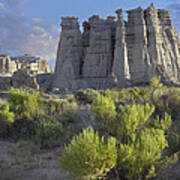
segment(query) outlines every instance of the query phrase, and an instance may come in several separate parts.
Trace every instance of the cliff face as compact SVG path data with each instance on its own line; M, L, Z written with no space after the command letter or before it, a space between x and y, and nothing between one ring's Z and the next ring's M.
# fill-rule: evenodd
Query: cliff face
M128 18L127 22L123 20L123 10L121 9L116 11L117 17L109 17L106 19L102 19L96 15L92 16L89 20L83 23L84 31L81 35L79 28L78 19L75 17L62 18L62 30L58 49L54 79L52 86L58 88L68 88L72 89L87 88L107 88L116 85L120 87L125 86L130 82L135 84L136 83L149 82L154 77L160 77L165 81L176 83L180 82L179 72L180 70L180 51L178 34L173 25L168 11L156 9L152 3L151 6L144 10L140 7L136 9L128 11Z
M58 48L56 66L55 71L57 75L56 77L56 81L54 81L54 85L55 87L64 88L62 87L72 88L72 84L75 79L79 78L80 72L80 64L82 57L83 50L82 45L82 39L81 34L79 28L78 19L74 17L70 18L62 18L62 24L61 22L62 30L62 31Z
M0 76L12 76L13 73L19 70L26 70L29 74L33 75L45 73L49 73L50 71L49 65L48 65L47 61L43 60L40 58L35 57L25 54L27 55L16 57L12 57L5 55L0 55Z

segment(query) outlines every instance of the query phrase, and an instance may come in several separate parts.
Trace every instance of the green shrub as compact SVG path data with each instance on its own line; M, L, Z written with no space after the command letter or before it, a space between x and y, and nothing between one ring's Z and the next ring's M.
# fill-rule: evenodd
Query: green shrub
M75 98L79 101L84 101L86 103L92 103L93 101L99 93L97 90L91 89L87 89L85 90L81 90L76 92L75 94Z
M10 109L9 104L5 104L1 106L0 109L0 119L1 123L2 121L7 123L8 124L12 124L14 121L14 113L9 111L11 110Z
M75 110L69 110L65 111L65 113L61 116L60 121L61 122L62 122L64 126L68 126L69 122L70 123L74 124L78 122L78 112Z
M175 153L180 152L180 124L179 122L175 122L171 128L169 130L167 134L168 146L169 146L168 149L168 153L171 154Z
M105 96L106 97L108 97L114 101L115 103L120 104L126 104L132 102L132 92L131 94L132 88L123 88L121 89L109 89L101 91L101 94Z
M180 89L176 88L168 88L164 91L158 92L158 93L155 97L154 104L158 113L162 114L162 113L166 112L172 116L173 120L179 120L180 116L179 110L180 108Z
M61 123L56 119L50 118L42 118L44 119L36 120L34 124L34 128L35 134L33 138L35 142L40 143L42 145L48 145L57 144L62 140L63 134L63 127Z
M116 107L113 101L110 97L106 97L102 95L99 94L93 102L92 107L92 109L95 115L95 117L97 120L101 120L103 123L105 128L108 129L109 126L112 120L113 121L116 117L117 113L116 112Z
M61 100L63 99L49 99L51 100L46 100L45 103L45 111L48 116L52 116L57 118L58 117L60 116L67 111L73 110L77 110L78 106L76 102L74 101L70 101L69 103L69 101L65 99Z
M111 89L107 89L102 91L101 90L101 94L105 96L105 97L109 97L111 99L115 102L117 102L115 101L119 99L119 94L121 93L118 93L122 90L117 91L119 90Z
M66 137L65 139L74 135L74 129L78 128L77 127L78 115L78 106L76 102L77 101L70 101L66 99L63 100L59 99L53 99L49 100L46 100L45 105L46 113L47 117L51 117L52 118L57 119L62 123L63 127L64 128L66 132L64 132L64 137ZM73 128L70 127L73 125ZM71 132L72 130L72 134Z
M167 146L165 135L163 130L155 129L146 129L139 134L135 134L131 135L131 141L130 141L126 144L120 144L120 147L118 151L118 163L119 167L123 168L124 171L126 171L125 177L129 179L142 179L143 175L147 178L156 176L156 165L158 164L162 157L162 152Z
M155 107L148 104L144 105L138 105L132 104L134 105L128 105L124 107L121 106L120 108L120 112L117 116L117 117L112 123L113 130L117 136L127 136L142 128L146 127L146 124L148 124L154 111Z
M7 104L7 100L3 99L0 98L0 106Z
M0 134L1 136L5 136L7 135L8 127L12 126L12 125L14 122L14 113L9 111L10 109L8 104L5 104L1 106L0 109Z
M167 95L167 100L166 100L168 104L168 108L173 112L178 112L180 109L180 91L174 90L169 90L168 97Z
M66 101L59 99L49 99L51 100L46 100L45 103L45 110L46 114L50 116L57 117L61 115L62 115L62 114L65 110L66 105Z
M87 128L89 129L83 130L83 133L78 136L76 136L72 139L71 143L67 148L66 146L64 154L61 156L60 160L60 164L63 169L67 171L74 177L78 179L82 179L86 180L95 179L105 176L116 164L117 155L116 144L116 139L112 137L109 137L106 142L103 136L101 139L96 131L96 134L92 128Z
M154 97L157 91L158 91L158 94L161 89L161 91L167 88L164 86L163 85L158 78L153 78L155 79L152 79L149 85L150 86L144 87L137 87L133 88L131 92L133 96L133 98L132 98L135 103L139 103L144 104L148 103L150 104L154 104Z
M153 127L158 129L167 130L169 129L172 123L172 120L170 115L168 115L165 111L164 117L161 118L161 120L159 116L156 117L156 119L154 119L152 123Z
M43 107L43 102L41 98L39 93L35 91L29 92L19 89L12 89L10 92L8 100L10 107L10 111L14 113L15 114L15 118L21 120L25 119L26 120L31 120L35 118L37 118L44 114L42 107Z
M122 179L140 179L144 177L152 177L156 175L157 167L162 166L162 164L166 164L171 163L169 157L163 156L162 157L162 153L167 146L165 135L165 131L167 131L171 125L172 121L170 116L166 113L160 118L159 116L155 117L153 115L155 108L153 105L147 104L143 105L137 104L122 106L121 105L119 109L115 107L114 103L109 97L99 96L93 103L93 111L95 114L96 119L100 120L103 124L105 128L105 132L112 135L116 137L117 141L117 146L119 146L118 153L117 169Z
M119 115L116 111L116 108L114 103L109 97L105 97L101 95L98 95L96 99L93 103L93 107L92 109L95 114L95 119L100 120L103 124L106 130L107 131L114 135L119 136L126 136L134 132L138 129L144 126L145 123L149 120L153 113L155 108L152 106L148 104L144 105L135 105L135 104L131 106L130 105L124 106L126 107L120 106L119 112L120 111Z

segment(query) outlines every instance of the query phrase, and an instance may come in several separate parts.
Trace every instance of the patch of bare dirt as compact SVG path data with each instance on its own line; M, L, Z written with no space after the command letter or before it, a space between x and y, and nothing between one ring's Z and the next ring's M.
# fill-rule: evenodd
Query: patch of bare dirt
M59 158L62 152L62 148L57 148L49 150L42 150L37 146L29 142L25 142L25 141L17 143L12 143L8 142L0 141L0 180L73 180L69 175L61 170L59 166Z

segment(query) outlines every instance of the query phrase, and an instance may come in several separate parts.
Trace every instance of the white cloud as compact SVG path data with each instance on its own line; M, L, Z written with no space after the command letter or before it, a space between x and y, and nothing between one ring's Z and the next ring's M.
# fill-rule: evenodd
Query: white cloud
M4 4L1 2L0 3L0 12L4 10L5 8Z
M32 21L35 23L40 23L44 22L44 20L40 18L36 17L37 18L32 18Z
M57 27L53 24L48 23L44 20L40 18L35 18L31 19L23 14L23 7L25 4L26 0L6 0L2 7L8 7L3 11L1 13L1 1L0 4L0 53L12 53L19 55L27 53L32 54L36 56L40 56L48 60L55 58L58 43L59 31Z

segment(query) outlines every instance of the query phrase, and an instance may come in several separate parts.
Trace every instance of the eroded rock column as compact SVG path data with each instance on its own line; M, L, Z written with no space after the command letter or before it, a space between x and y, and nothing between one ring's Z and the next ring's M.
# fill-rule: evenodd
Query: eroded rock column
M140 7L138 8L133 10L127 11L128 15L128 19L127 26L126 36L128 51L128 60L130 69L131 79L133 83L139 83L144 82L149 80L148 77L147 68L149 65L149 59L147 49L147 41L146 26L144 18L144 12L142 8Z
M128 60L127 47L125 36L126 31L125 24L123 18L123 9L119 9L121 10L117 10L116 12L118 16L118 20L116 28L116 40L114 56L113 71L113 73L117 79L117 86L121 87L126 85L128 80L130 79L129 68Z
M178 81L179 65L180 64L179 59L178 39L178 35L174 27L173 27L169 12L165 10L160 10L156 9L154 5L152 3L149 8L145 10L145 18L147 29L147 38L148 42L147 46L150 59L151 67L150 66L151 72L150 74L152 78L154 75L159 76L160 76L162 80L175 83Z
M57 56L55 74L53 82L53 87L60 88L67 88L71 89L72 87L72 81L74 84L75 79L79 77L80 73L80 64L82 56L82 42L80 28L79 30L78 18L74 17L65 17L67 18L62 18L62 24L61 22L62 31L60 37Z
M95 16L95 15L90 18L89 17L90 31L89 37L90 35L89 43L89 47L88 47L86 56L84 62L83 73L83 77L88 78L103 78L108 76L109 66L111 59L111 29L109 28L105 25L105 21L98 16Z

